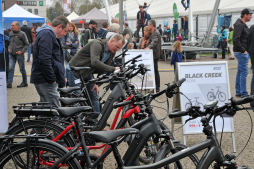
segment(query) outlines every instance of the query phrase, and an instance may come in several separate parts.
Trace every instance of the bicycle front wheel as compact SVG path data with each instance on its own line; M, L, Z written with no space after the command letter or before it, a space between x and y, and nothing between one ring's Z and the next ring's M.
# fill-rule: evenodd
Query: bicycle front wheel
M54 161L57 161L63 157L68 151L63 147L59 146L59 144L45 140L31 140L30 146L28 148L27 142L20 142L15 145L13 145L9 147L0 154L0 168L6 169L10 169L39 168L39 169L48 168L53 165ZM66 164L61 164L63 165L58 167L61 169L81 169L81 168L78 162L75 158L74 158L67 160Z
M212 92L208 92L207 97L209 101L210 101L214 100L214 96Z
M221 92L219 93L218 94L218 99L222 102L224 102L226 99L226 97L225 93Z
M191 155L179 160L183 169L189 169L196 168L198 165L199 161L198 157L194 154L191 154ZM154 163L159 161L162 160L162 159L172 155L172 153L168 144L166 144L161 147L161 148L167 146L166 149L167 149L164 154L164 155L161 156L164 158L160 159L158 158L154 160ZM178 150L176 151L180 151L187 148L187 146L183 144L179 143L174 143L174 147ZM163 168L164 169L176 169L178 168L176 164L177 163L172 163L162 167L161 169Z

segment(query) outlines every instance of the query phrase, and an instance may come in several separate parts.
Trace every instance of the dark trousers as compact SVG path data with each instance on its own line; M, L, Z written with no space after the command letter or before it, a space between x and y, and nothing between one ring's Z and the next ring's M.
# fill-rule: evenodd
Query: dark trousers
M158 63L159 59L154 59L154 70L155 76L156 90L159 90L160 88L160 77L158 67Z
M219 41L217 45L217 48L221 48L222 50L222 58L225 58L225 49L222 45L222 41ZM216 54L214 58L218 58L216 56Z
M144 23L140 23L137 25L138 35L139 35L140 28L142 28L142 35L144 38Z

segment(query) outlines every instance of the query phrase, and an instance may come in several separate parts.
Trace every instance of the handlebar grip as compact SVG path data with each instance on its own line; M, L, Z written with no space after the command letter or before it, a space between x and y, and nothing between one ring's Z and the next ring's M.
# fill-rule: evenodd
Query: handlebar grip
M169 118L173 118L180 117L188 115L189 114L185 111L177 111L173 110L173 111L169 113Z
M187 81L185 80L187 79L184 78L180 79L177 83L178 88L180 86L181 86L184 81Z
M253 101L254 101L254 96L249 96L242 99L238 100L237 99L234 103L235 105L239 105L249 103Z
M113 104L113 108L116 108L124 106L132 103L132 100L128 100L130 101L127 101L119 103L115 103Z
M96 84L100 84L107 83L111 80L109 79L102 79L104 80L97 81Z

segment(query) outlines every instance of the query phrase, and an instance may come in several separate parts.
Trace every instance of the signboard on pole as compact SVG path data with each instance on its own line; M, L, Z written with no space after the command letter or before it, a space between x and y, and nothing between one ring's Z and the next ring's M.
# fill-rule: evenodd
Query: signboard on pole
M173 12L175 20L177 21L177 25L179 26L178 17L178 12L176 3L174 3L173 6Z
M135 63L138 65L142 63L146 66L146 68L150 69L152 71L148 71L145 76L144 78L143 85L143 89L155 89L155 82L154 69L153 54L153 50L128 50L128 52L126 52L125 61L126 62L137 56L141 54L143 56L139 58L140 62ZM135 86L139 89L141 89L142 85L143 76L140 74L138 74L138 75L131 79L131 82L135 84Z
M71 0L64 0L63 5L64 13L70 14L71 12Z
M3 23L2 10L0 13L0 118L0 133L3 133L7 131L8 127L8 117L7 100L7 96L6 83L5 58L4 51L4 47L3 34L4 36L3 29ZM1 0L0 1L2 4ZM8 57L7 55L6 57Z
M201 110L203 110L203 106L210 101L214 100L218 100L218 106L221 106L228 102L228 99L231 98L230 89L228 70L228 62L224 61L217 61L213 62L201 62L177 63L177 75L178 79L187 78L180 88L180 92L182 92L186 96L180 95L180 106L181 110L185 110L192 105L193 106L200 106ZM234 127L233 118L228 116L226 114L222 117L216 117L215 122L217 132L227 132L232 133L233 145L235 151L234 138ZM190 118L187 116L183 116L182 119L184 140L185 142L185 135L190 134L197 134L202 133L203 127L201 121L200 123L201 118L188 121L185 125L185 121ZM212 119L209 125L213 126Z

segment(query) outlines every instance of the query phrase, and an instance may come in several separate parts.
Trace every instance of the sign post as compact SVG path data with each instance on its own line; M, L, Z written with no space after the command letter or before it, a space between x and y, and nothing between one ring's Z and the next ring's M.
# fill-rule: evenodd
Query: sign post
M126 52L125 61L126 62L137 56L141 54L143 56L138 59L142 61L136 63L137 65L141 63L143 63L146 67L147 68L152 70L147 72L144 78L143 89L155 89L155 80L154 69L153 54L153 50L129 50ZM143 76L140 74L138 74L138 75L133 78L132 77L131 83L134 83L137 88L140 89L142 88L142 82Z
M213 62L199 62L177 63L176 77L179 79L185 78L186 80L179 89L185 96L181 95L178 98L174 96L173 108L178 108L183 111L192 105L193 106L200 106L201 110L203 110L203 106L210 101L214 100L218 100L218 106L223 106L231 97L229 80L228 69L228 62L224 61L217 61ZM226 115L226 114L221 117L216 117L215 122L217 132L226 132L231 133L233 146L233 151L236 152L234 134L234 125L233 118ZM189 134L198 134L202 133L203 127L201 121L200 123L201 118L194 119L189 121L185 124L185 122L190 116L185 116L181 118L183 129L183 136L184 144L186 144L186 140L185 136ZM213 123L209 124L213 126Z
M0 133L4 133L7 131L8 127L8 115L7 102L7 98L6 81L6 73L4 49L5 48L4 43L3 36L4 38L3 27L3 23L2 10L1 8L0 17L0 118ZM2 4L1 0L0 0L1 4Z

